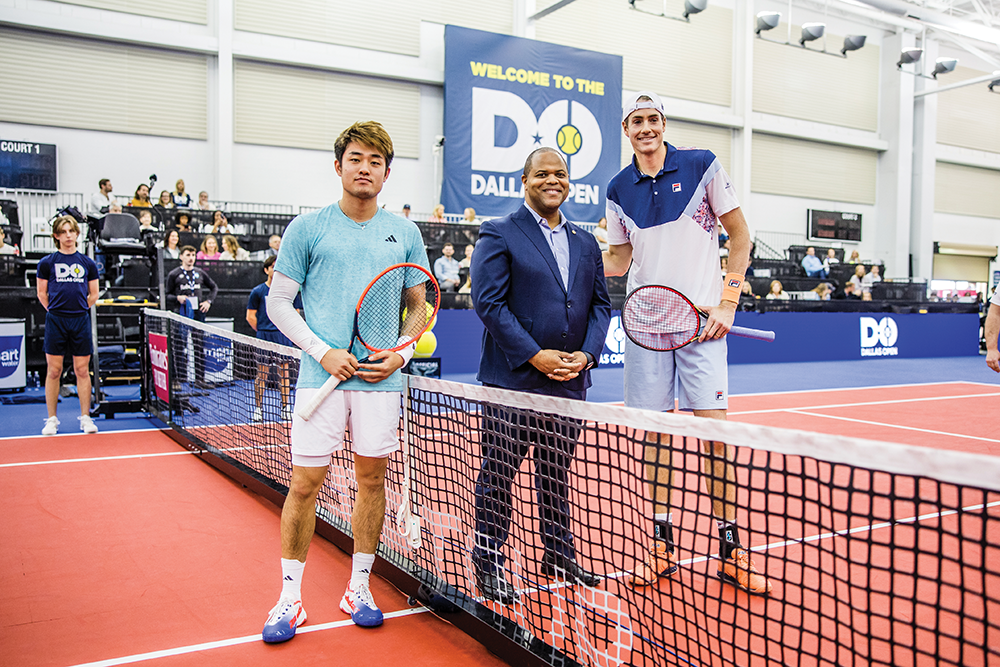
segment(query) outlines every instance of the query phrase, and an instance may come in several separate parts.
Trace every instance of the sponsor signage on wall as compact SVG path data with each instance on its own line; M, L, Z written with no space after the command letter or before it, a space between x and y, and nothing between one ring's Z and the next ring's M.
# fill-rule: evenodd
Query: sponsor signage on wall
M445 34L445 57L444 176L441 198L447 212L458 213L471 206L481 216L507 215L523 200L521 177L525 160L534 149L551 146L561 151L569 166L570 194L561 210L572 221L596 221L604 214L607 183L620 169L622 57L448 25Z

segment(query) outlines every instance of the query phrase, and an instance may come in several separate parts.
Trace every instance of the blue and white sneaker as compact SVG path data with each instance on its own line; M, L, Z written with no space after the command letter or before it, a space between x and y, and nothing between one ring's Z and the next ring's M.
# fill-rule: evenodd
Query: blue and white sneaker
M376 627L383 624L383 615L381 610L377 607L367 586L362 584L357 589L347 588L339 606L341 611L351 615L352 621L357 625L363 627Z
M279 643L289 640L295 636L297 627L305 623L307 617L303 607L301 601L282 598L270 612L262 633L264 643Z

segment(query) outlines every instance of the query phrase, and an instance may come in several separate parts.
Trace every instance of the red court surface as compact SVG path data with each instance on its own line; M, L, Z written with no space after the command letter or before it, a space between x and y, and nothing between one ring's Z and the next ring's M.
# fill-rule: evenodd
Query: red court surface
M409 665L500 665L482 645L419 607L410 607L404 597L379 577L372 577L372 591L387 617L383 628L357 629L337 606L350 572L350 557L319 537L313 541L302 591L310 619L291 643L270 647L259 640L260 629L280 587L278 508L180 448L162 432L148 431L48 438L0 439L0 497L6 509L0 530L0 660L1 666L158 665L317 665L386 662ZM807 556L798 572L770 553L801 551L800 544L762 544L760 535L749 539L760 567L790 583L769 598L750 597L718 582L712 558L687 558L681 576L639 593L612 577L603 587L624 603L624 611L658 619L657 639L700 658L695 664L866 664L869 659L894 664L926 664L903 651L892 654L879 639L897 621L837 607L837 600L923 585L926 567L907 545L949 553L953 543L928 544L929 537L916 526L912 530L872 531L867 553L840 553L836 544L815 564ZM1000 454L1000 431L992 419L999 393L994 385L945 384L733 397L730 407L732 420L980 453ZM700 506L681 513L680 556L710 552L707 500L697 473L685 473L679 483ZM741 512L802 517L766 527L769 536L815 537L814 510L795 507L795 497L812 491L789 488L788 507L759 507L754 497ZM915 592L912 607L893 611L919 625L930 594L946 608L964 603L954 587ZM837 655L837 646L802 637L822 635L829 620L816 610L832 603L839 626L853 628L837 641L856 647L858 656ZM634 549L615 540L580 555L626 568ZM1000 555L965 552L941 568L940 579L950 586L981 558ZM579 535L583 544L590 529L599 535L614 498L587 507ZM959 532L976 529L974 516L941 516L919 523ZM871 515L917 516L922 507L876 500ZM526 594L523 613L531 613L541 597L593 595L559 588ZM850 586L814 576L822 568L846 571ZM942 651L963 665L961 647L944 638ZM891 561L896 569L918 572L908 580L881 574ZM959 499L964 504L998 501L995 493ZM620 655L629 664L669 664L669 659L651 661ZM1000 617L1000 609L979 609L973 616ZM773 483L742 479L740 484L766 488ZM939 641L914 631L915 642ZM636 518L649 513L647 507L632 507ZM874 571L859 568L858 561L871 561ZM883 484L873 477L858 488ZM1000 635L980 640L1000 645ZM697 456L684 468L698 470ZM972 626L967 637L984 631ZM973 660L968 665L1000 664ZM984 510L995 516L1000 506Z

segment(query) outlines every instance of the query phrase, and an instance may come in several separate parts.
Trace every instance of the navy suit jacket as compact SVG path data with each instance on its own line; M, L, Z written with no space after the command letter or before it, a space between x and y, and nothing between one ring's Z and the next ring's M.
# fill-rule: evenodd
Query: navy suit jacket
M485 325L478 379L484 383L517 390L538 389L548 384L555 390L582 391L591 385L589 372L585 371L572 380L561 382L551 380L527 361L542 349L589 352L597 364L601 354L610 320L611 306L605 280L601 252L594 235L567 222L570 257L568 290L564 287L554 255L538 224L524 204L510 215L483 223L471 262L472 297L476 312Z

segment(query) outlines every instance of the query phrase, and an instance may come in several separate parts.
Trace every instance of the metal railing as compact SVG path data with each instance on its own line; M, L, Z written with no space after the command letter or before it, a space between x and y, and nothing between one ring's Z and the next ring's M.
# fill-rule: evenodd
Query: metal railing
M66 206L74 206L84 213L84 195L80 193L8 189L0 188L0 199L8 199L17 202L19 224L24 233L21 244L23 252L48 251L53 249L49 221L58 210Z
M804 234L785 232L758 231L755 235L755 257L762 259L787 259L787 247L795 245L808 245L809 241Z

